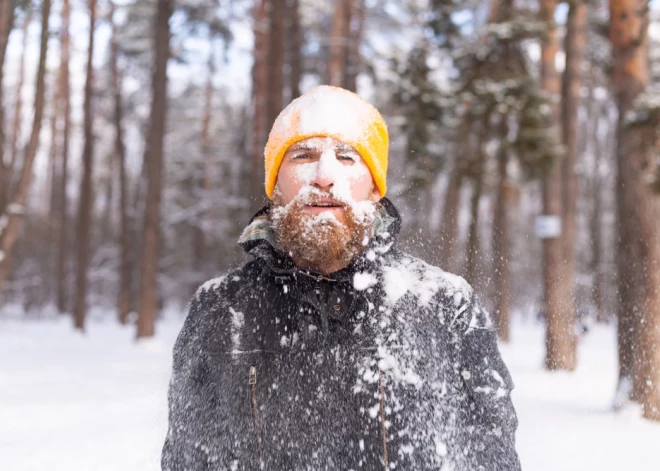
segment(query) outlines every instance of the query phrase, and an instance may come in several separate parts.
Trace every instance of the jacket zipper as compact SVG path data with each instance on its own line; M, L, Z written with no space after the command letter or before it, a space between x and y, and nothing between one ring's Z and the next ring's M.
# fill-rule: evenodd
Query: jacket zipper
M384 467L385 470L389 470L389 464L387 442L387 431L386 427L385 406L385 376L381 369L380 372L379 380L380 400L380 405L381 427L382 444L382 448Z
M256 385L257 387L256 374L256 366L252 365L249 370L249 384L251 392L251 403L252 417L257 441L260 469L264 469L263 451L263 447L258 418L257 393Z

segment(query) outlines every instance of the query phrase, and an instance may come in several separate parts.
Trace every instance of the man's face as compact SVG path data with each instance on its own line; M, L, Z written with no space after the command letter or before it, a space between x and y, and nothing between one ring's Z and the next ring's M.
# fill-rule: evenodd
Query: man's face
M343 205L337 203L352 204L367 201L376 202L381 198L368 167L357 151L350 146L332 138L324 137L311 137L293 144L286 152L279 170L276 188L278 203L285 205L311 188L315 188L328 195L328 199L305 206L305 209L311 216L326 211L332 212L340 221L346 216Z
M372 232L377 202L380 196L367 165L355 149L335 139L322 137L314 137L297 142L290 147L285 154L278 176L271 219L281 249L289 253L295 260L307 262L319 271L326 267L337 269L342 268L365 249Z

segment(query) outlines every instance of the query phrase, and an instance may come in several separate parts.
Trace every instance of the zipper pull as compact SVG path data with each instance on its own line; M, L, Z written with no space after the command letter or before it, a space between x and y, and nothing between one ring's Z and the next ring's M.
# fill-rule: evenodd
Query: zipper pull
M251 366L249 372L249 384L252 385L256 385L256 366Z

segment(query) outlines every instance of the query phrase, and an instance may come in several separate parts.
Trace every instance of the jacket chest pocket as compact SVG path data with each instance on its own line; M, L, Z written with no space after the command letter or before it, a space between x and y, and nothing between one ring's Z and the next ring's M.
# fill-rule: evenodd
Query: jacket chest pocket
M278 354L259 351L235 351L224 355L220 361L225 362L225 367L221 369L223 373L216 383L215 399L223 413L217 416L218 421L231 423L225 430L226 436L220 437L227 448L225 456L236 458L231 463L231 469L248 471L272 468L267 466L270 449L270 442L267 438L268 430L264 430L263 423L269 420L266 411L273 407L269 398L269 390L273 390L273 373L277 370Z
M243 456L250 456L237 468L246 470L259 469L273 470L282 469L322 469L341 458L336 464L338 469L344 469L344 461L352 465L345 469L358 467L360 461L370 463L387 462L388 430L386 423L392 410L388 380L385 373L359 393L355 391L359 373L355 351L347 352L324 350L319 352L303 351L280 354L248 353L242 354L234 353L230 359L235 375L234 388L241 401L233 414L241 416L241 444L244 449ZM377 415L373 418L368 409L377 403Z
M303 384L307 376L307 366L299 364L302 360L301 356L282 352L259 352L233 352L228 361L232 361L233 379L233 394L237 395L238 404L233 413L241 428L240 444L243 448L242 456L248 457L237 469L258 470L297 469L296 463L287 461L298 455L290 451L291 446L305 440L304 427L299 425L301 414L309 416L309 398Z

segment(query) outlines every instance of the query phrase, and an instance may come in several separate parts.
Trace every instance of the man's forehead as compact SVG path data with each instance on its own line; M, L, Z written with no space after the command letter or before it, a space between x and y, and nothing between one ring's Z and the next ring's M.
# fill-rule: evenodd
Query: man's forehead
M311 151L331 148L337 151L356 151L352 146L336 139L329 137L312 137L299 141L291 146L287 151L306 150Z

